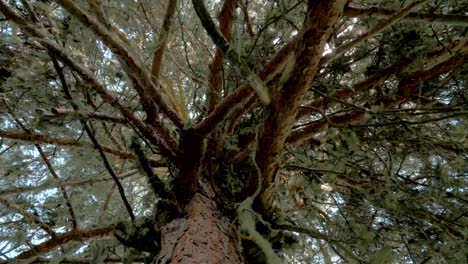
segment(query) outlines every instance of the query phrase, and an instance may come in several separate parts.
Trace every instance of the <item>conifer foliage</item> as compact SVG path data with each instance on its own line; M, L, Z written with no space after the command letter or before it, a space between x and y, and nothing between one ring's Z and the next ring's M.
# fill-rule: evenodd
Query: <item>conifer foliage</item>
M0 0L0 263L218 263L468 263L468 131L468 5L462 0L125 0Z

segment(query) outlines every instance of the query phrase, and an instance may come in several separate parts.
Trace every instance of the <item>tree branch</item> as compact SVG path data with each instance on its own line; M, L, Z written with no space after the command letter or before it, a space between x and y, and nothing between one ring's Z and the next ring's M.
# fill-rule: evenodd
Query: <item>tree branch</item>
M342 14L346 1L341 0L329 1L317 1L309 0L306 20L304 24L301 39L296 48L294 64L289 74L289 78L283 86L278 95L269 106L269 112L264 124L261 129L256 157L256 161L261 171L263 178L263 190L265 190L273 183L274 177L274 172L278 166L277 162L278 156L283 148L286 139L293 125L303 97L306 93L317 71L322 55L325 44L333 30L334 26ZM268 203L262 199L262 205L266 210ZM256 190L256 186L251 186L250 191Z
M62 181L58 180L58 181L37 186L22 186L8 189L0 190L0 197L13 194L17 194L25 192L36 192L49 189L56 188L61 188L73 186L79 186L87 184L92 184L109 181L113 181L113 178L91 178L93 179L72 180ZM139 173L139 170L135 169L119 175L117 177L120 179L124 179Z
M173 19L176 9L177 4L177 0L168 0L167 7L166 11L161 30L160 31L160 36L158 42L158 47L154 53L153 57L151 74L152 78L154 84L159 85L159 78L162 67L162 61L164 53L167 43L169 32Z
M60 5L83 24L94 31L96 35L100 36L103 41L121 61L125 65L124 69L135 84L135 88L139 95L147 113L150 116L156 116L154 105L150 102L154 102L165 115L173 122L176 127L183 127L183 122L177 112L170 108L162 94L158 93L156 85L151 80L150 75L144 67L140 67L138 62L133 56L131 52L126 49L104 26L95 19L87 14L82 10L71 0L56 0ZM151 96L148 99L146 91Z
M252 89L256 92L260 99L264 104L269 104L271 99L269 95L268 90L264 82L253 72L245 61L235 50L231 48L229 44L226 40L221 34L216 27L212 20L210 15L205 6L203 0L192 0L193 5L198 16L202 24L206 31L217 47L220 50L224 53L227 59L237 67L250 85Z
M96 0L89 0L89 4L96 16L96 17L99 21L101 23L107 28L120 38L120 40L128 46L131 46L131 43L129 39L120 31L114 27L112 25L106 18L105 14L102 9L102 7L98 1Z
M0 203L9 208L17 212L27 219L28 219L37 225L43 230L50 236L53 238L57 236L54 230L47 224L34 215L28 212L23 208L19 205L7 199L3 198L0 197Z
M75 229L77 228L77 224L75 214L72 206L67 192L65 188L61 187L60 190L64 199L69 212L72 224L72 228ZM46 166L54 179L59 180L60 178L46 155L39 144L34 144ZM12 116L16 123L18 127L22 128L26 133L30 133L32 131L26 127L17 117L7 102L4 98L0 98L4 105L8 110L11 116Z
M85 120L79 120L83 126L86 133L99 153L105 167L111 176L114 180L116 184L121 198L133 223L135 217L132 208L129 203L127 199L125 194L124 189L112 167L109 162L103 150L100 146L96 138L94 133L89 126ZM68 100L72 107L76 111L80 111L78 104L74 100L72 96L67 82L64 75L63 68L60 67L58 62L55 57L51 53L51 57L53 64L54 68L58 74L61 84L63 92L64 91L66 99Z
M59 188L64 198L66 206L70 215L72 225L72 229L76 229L78 226L73 208L67 192L65 188L61 187ZM39 153L51 174L55 180L59 180L60 178L53 167L51 163L45 154L40 146L36 146Z
M401 19L406 20L418 22L422 22L434 24L452 25L463 26L468 26L468 16L460 15L443 15L431 13L410 13ZM380 17L384 18L393 16L399 11L395 10L387 9L375 7L367 8L361 8L347 7L344 11L344 15L350 17L354 17L361 16L365 15L375 17Z
M466 63L468 56L467 54L463 55L459 54L459 55L456 54L448 60L433 67L429 69L419 70L401 80L398 86L396 94L403 97L407 99L414 93L423 82L432 79L437 76L451 71L456 68L457 68Z
M427 70L420 70L413 73L400 81L396 94L376 100L373 105L378 107L381 106L385 109L392 109L398 106L407 100L411 94L417 92L417 88L424 82L437 77L442 74L449 72L464 64L468 58L468 54L460 56L456 56ZM298 130L293 131L289 136L287 141L292 144L301 144L311 136L319 132L327 126L328 122L322 118L321 120ZM342 125L357 124L361 123L365 116L366 112L364 111L352 111L329 117L329 120L335 125Z
M51 108L50 111L46 110L40 110L42 115L46 115L50 117L57 116L55 117L68 116L78 119L94 119L106 122L126 124L128 122L125 118L120 116L110 115L106 113L99 112L85 111L81 110L78 112L72 109L62 108Z
M79 147L96 148L89 143L82 143L74 139L56 138L34 133L26 133L14 131L8 131L0 130L0 137L16 140L19 140L34 143L32 144L40 143L51 144L59 146L72 147ZM103 150L103 151L117 156L121 158L128 159L136 159L136 156L132 153L114 149L103 145L99 145Z
M413 10L421 6L430 0L416 0L403 9L386 20L376 25L376 26L359 37L337 48L331 54L327 55L323 58L323 64L329 63L331 61L335 59L343 54L347 51L369 39L369 38L378 33L391 26L408 14Z
M60 264L95 264L96 260L92 258L81 258L67 257L60 260ZM103 258L103 263L122 263L124 260L124 258L116 257L109 257L104 259ZM34 263L39 264L46 264L53 263L53 259L51 258L39 258L34 260ZM132 258L132 262L129 263L146 263L144 262L149 260L148 259L143 257L135 257L137 258ZM0 263L4 264L1 260Z
M124 116L134 125L136 126L149 141L155 145L159 146L163 155L173 162L177 162L177 150L168 146L165 140L161 138L161 135L154 134L154 130L137 117L131 109L120 104L117 98L109 93L89 70L77 63L65 53L62 50L55 42L50 41L42 31L36 27L30 24L17 14L2 0L0 0L0 8L6 17L10 20L14 22L27 33L35 38L39 43L53 54L66 65L70 67L74 71L87 83L94 88L104 101L121 111ZM158 130L162 130L161 126ZM168 141L173 143L173 140Z
M397 76L409 71L414 67L423 67L428 68L451 59L454 53L464 53L468 51L468 46L467 44L468 40L464 40L462 41L455 41L446 48L441 48L427 54L411 54L397 63L373 74L366 79L354 84L351 88L347 87L338 90L334 93L333 98L339 100L346 100L353 94L381 86L383 82L392 76ZM321 109L332 106L328 103L334 99L331 99L323 96L318 98L308 105L313 107ZM301 118L307 115L310 111L303 107L299 113L297 119ZM425 60L421 63L418 58L425 56ZM416 62L420 64L416 65L415 66Z
M197 125L195 127L196 132L201 135L205 135L212 131L236 106L240 105L250 97L253 93L249 84L244 84L238 88L231 94L224 99L204 120ZM278 51L274 57L268 62L258 74L258 77L262 80L266 82L282 71L283 68L298 41L299 37L294 37L291 41Z
M252 24L252 21L248 13L248 8L246 4L243 0L239 0L239 5L241 9L244 14L244 20L246 28L246 30L250 37L254 39L255 35Z
M221 101L222 99L222 92L224 84L223 75L223 65L224 53L219 49L217 49L209 67L209 75L208 104L208 113L212 112ZM227 42L230 42L232 35L233 14L235 10L238 0L224 0L224 2L219 15L219 24L220 30ZM209 148L216 152L220 150L221 132L219 127L211 133L211 140L209 142Z
M278 229L287 230L292 232L296 232L302 234L304 234L316 239L323 240L327 242L336 246L342 250L349 256L351 257L359 263L366 263L366 261L362 259L353 253L351 249L348 248L341 243L327 235L324 235L313 229L290 225L284 224L282 225L274 225L273 228Z
M35 246L29 250L26 251L18 255L14 260L33 260L33 258L41 256L70 241L75 240L82 242L84 242L93 238L99 238L111 236L112 231L114 230L114 226L110 226L108 227L103 227L94 229L80 230L79 229L58 235L54 238Z
M209 79L208 108L208 112L213 111L220 102L222 97L223 78L222 71L222 63L224 56L223 52L218 48L215 53L214 57L209 67L210 69ZM232 33L233 12L235 12L236 4L237 0L224 0L224 3L221 9L219 17L220 30L227 42L231 41Z

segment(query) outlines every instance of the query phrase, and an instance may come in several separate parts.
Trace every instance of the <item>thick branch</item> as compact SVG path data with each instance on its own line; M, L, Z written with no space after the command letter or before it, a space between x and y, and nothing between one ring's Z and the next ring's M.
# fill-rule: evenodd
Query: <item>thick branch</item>
M14 12L11 9L3 0L0 0L0 8L6 17L10 20L14 22L27 33L32 36L44 47L66 65L70 67L73 71L77 72L84 81L94 88L104 101L121 111L124 116L135 126L139 129L144 136L152 143L160 147L162 154L172 161L176 161L177 154L175 150L167 145L167 143L160 136L155 134L153 129L147 125L135 115L133 111L127 107L121 105L117 98L110 93L106 89L89 70L76 62L70 56L63 52L61 48L54 42L50 41L42 31L36 27L30 24L25 20Z
M210 69L209 76L208 105L208 113L213 111L222 99L222 92L224 83L223 76L223 64L224 54L220 49L216 49L216 51L212 61L208 68ZM232 33L233 14L235 11L236 5L238 1L236 0L224 0L224 3L221 9L219 17L219 24L220 30L227 42L231 41ZM221 132L219 128L211 133L212 140L209 143L209 149L216 151L220 149Z
M174 180L174 190L179 204L184 205L189 201L192 196L197 190L202 167L202 162L206 149L206 139L198 134L194 129L190 128L181 132L181 154L180 158L181 162L180 167L180 172Z
M157 47L153 55L153 58L151 70L151 78L156 87L161 87L162 83L161 80L162 78L164 81L164 77L161 78L161 73L163 66L163 59L169 37L169 33L173 20L176 10L177 4L177 0L168 0L167 3L166 13L165 14L157 43ZM165 82L166 84L167 90L162 90L162 92L169 97L169 101L174 110L178 113L182 114L185 108L185 104L181 104L176 95L173 85L169 82ZM144 11L144 6L142 3L141 5ZM146 14L146 11L143 12ZM148 89L152 89L151 87Z
M430 23L434 24L453 25L464 26L468 26L468 16L460 15L445 15L430 13L410 13L401 20L406 20L420 22ZM399 11L395 10L387 9L375 7L369 8L359 8L347 7L344 11L344 15L350 17L355 17L359 16L366 15L374 17L389 17L394 15Z
M460 56L455 56L449 60L439 64L430 69L417 71L400 81L397 90L397 94L379 99L372 105L377 106L381 106L385 109L391 109L396 107L407 100L409 96L417 92L417 88L426 81L436 78L440 75L451 71L464 64L468 58L467 54ZM322 119L319 121L293 132L288 138L287 142L294 144L300 144L302 143L313 135L321 131L329 124L335 126L340 126L352 124L358 124L363 121L366 112L362 111L352 111L333 116L326 118L329 120Z
M224 56L223 52L219 49L217 49L213 59L210 66L209 85L209 98L208 108L210 113L220 102L223 84L222 63ZM220 30L227 42L231 40L232 35L232 31L233 13L235 10L237 0L225 0L220 13L219 18Z
M466 63L468 59L468 54L460 55L454 54L454 56L445 62L439 64L430 69L424 70L419 70L409 76L400 81L399 85L397 89L397 95L401 96L407 99L414 93L423 82L434 78L435 77L448 72Z
M423 64L426 69L431 68L438 64L451 59L454 54L460 53L464 53L468 51L468 46L467 44L468 40L456 41L452 43L446 48L445 47L426 54L414 54L403 59L393 65L381 70L370 76L366 79L354 84L351 88L347 87L337 90L332 97L327 98L323 96L318 98L308 105L309 106L320 109L324 109L331 106L330 103L333 99L337 99L334 101L345 100L357 93L381 86L384 82L386 80L392 76L398 76L409 71L414 67L420 68ZM307 115L311 111L306 108L302 108L298 115L298 119ZM423 63L417 58L424 57Z
M152 143L161 148L161 153L169 159L175 161L177 156L175 148L168 145L168 142L173 142L173 139L164 140L165 138L161 135L155 134L152 128L148 126L134 114L132 110L127 107L120 104L117 98L111 95L99 82L88 70L75 63L72 59L66 56L58 50L54 50L55 46L48 46L61 61L79 74L84 80L86 82L94 88L106 102L120 110L127 119L140 130L143 135ZM43 43L47 45L51 43Z
M253 93L249 84L244 84L227 97L201 122L195 128L198 134L205 135L212 131L235 107L241 104L250 97ZM266 82L281 71L283 68L293 50L296 45L299 38L295 36L291 41L278 51L278 52L263 68L258 74L258 77L262 80Z
M343 8L346 1L337 0L333 1L316 1L310 0L308 4L307 18L305 22L301 39L297 45L294 65L285 84L282 89L269 107L269 113L263 126L261 129L256 157L257 163L261 171L263 178L263 190L267 189L273 181L277 163L278 156L283 148L286 139L293 125L303 97L309 88L318 68L325 44L332 31L334 26L343 12ZM256 187L251 189L252 192Z
M174 109L170 108L163 97L158 91L156 86L151 80L149 74L144 67L141 67L130 51L116 39L114 38L114 34L119 31L111 26L109 22L107 25L112 31L107 30L104 26L92 17L87 14L71 1L58 1L68 12L94 31L122 62L125 70L134 83L134 87L140 98L144 109L147 114L147 120L156 130L161 136L163 141L171 149L175 151L177 145L175 141L171 136L164 128L158 115L158 108L173 122L176 127L182 127L182 120ZM119 39L126 39L124 36Z
M335 126L344 126L350 124L359 124L363 119L365 115L365 111L351 111L323 118L320 120L304 127L300 129L294 131L288 136L287 142L291 144L300 144L309 139L313 135L325 129L329 124Z
M219 50L221 50L229 61L240 70L241 74L246 78L252 89L256 92L260 99L264 104L269 104L271 100L266 86L264 82L252 71L246 62L235 50L231 48L229 44L226 40L221 34L216 27L213 21L202 0L193 0L192 2L196 12L204 28Z
M121 61L125 65L124 69L132 80L136 83L135 88L139 95L144 105L148 115L155 115L154 110L155 112L154 106L150 102L154 101L154 102L165 115L178 127L182 127L183 122L179 115L174 110L170 108L162 94L159 93L155 85L151 80L150 75L144 67L141 67L130 51L121 44L120 41L115 38L114 35L95 19L87 14L82 10L71 0L56 0L60 5L83 24L94 31ZM147 98L147 92L147 91L152 98Z
M143 75L148 74L138 65L137 61L122 43L114 37L117 30L108 31L106 27L112 28L111 24L106 22L105 26L89 15L87 14L72 2L64 0L66 1L56 1L73 16L77 18L79 21L92 30L93 30L96 35L100 36L106 46L110 48L115 55L119 58L124 67L124 69L136 85L134 87L140 97L143 107L150 118L157 115L156 108L151 100L146 96L144 91L145 87L140 81ZM102 20L105 17L100 16Z

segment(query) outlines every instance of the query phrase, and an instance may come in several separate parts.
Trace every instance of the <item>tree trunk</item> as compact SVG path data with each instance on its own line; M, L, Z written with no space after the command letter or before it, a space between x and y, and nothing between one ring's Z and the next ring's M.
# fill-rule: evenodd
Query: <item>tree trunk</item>
M214 201L201 194L196 193L186 207L186 214L187 220L182 220L185 222L172 222L174 227L162 230L162 249L159 263L163 263L180 264L184 263L191 264L213 264L217 263L230 264L234 264L243 263L242 258L238 250L237 243L238 242L230 220L221 213Z

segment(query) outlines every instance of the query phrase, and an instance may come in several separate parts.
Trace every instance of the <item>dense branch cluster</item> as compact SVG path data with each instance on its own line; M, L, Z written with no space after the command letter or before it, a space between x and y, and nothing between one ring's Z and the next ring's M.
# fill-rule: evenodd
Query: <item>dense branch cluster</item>
M410 263L467 262L465 231L468 225L467 196L467 139L468 8L457 0L372 1L368 0L251 1L237 0L209 1L168 0L164 1L72 1L0 0L0 262L23 260L40 263L56 260L71 263L173 261L195 249L204 257L200 242L214 252L225 236L234 241L227 250L244 256L230 256L227 263L282 263ZM174 229L170 235L160 231L182 219L189 225ZM211 236L197 238L197 224L207 229ZM192 243L193 248L179 246L181 242Z

